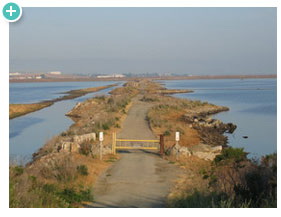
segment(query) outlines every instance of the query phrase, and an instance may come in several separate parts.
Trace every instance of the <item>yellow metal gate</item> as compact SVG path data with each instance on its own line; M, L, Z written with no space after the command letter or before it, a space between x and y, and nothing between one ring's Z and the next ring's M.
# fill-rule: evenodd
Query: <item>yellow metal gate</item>
M116 154L116 149L121 150L132 149L151 150L159 150L159 148L160 140L147 140L129 139L118 139L115 132L114 134L113 132L112 139L113 139L112 144L112 153L115 154Z

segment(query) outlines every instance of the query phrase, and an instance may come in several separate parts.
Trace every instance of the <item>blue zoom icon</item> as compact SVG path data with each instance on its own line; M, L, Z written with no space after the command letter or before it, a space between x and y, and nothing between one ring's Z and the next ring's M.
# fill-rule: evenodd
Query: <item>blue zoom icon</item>
M3 8L2 12L5 19L9 22L15 22L20 19L20 18L22 14L22 10L20 6L15 3L9 2L11 3L7 3Z

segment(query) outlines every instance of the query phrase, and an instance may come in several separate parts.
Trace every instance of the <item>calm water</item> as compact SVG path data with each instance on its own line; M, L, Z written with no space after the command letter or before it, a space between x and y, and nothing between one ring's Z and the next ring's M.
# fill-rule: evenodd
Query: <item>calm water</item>
M11 162L15 161L19 163L25 163L31 159L32 154L45 144L45 142L68 128L73 123L70 118L66 117L65 114L73 108L77 102L81 102L88 98L94 97L96 95L106 94L116 87L114 87L89 94L72 100L68 100L55 103L54 105L32 113L10 120L10 131L9 135L10 139L10 160ZM33 83L11 84L10 87L10 95L11 103L21 103L36 102L39 100L55 98L57 97L57 93L70 90L74 87L77 89L88 87L102 86L114 83L115 82L71 82L61 83ZM38 95L41 91L40 88L47 90L44 96ZM21 97L12 96L19 93Z
M237 125L237 128L233 134L227 134L229 139L229 145L236 147L243 147L245 151L250 152L249 157L259 157L262 155L269 154L277 151L277 79L246 79L242 80L238 79L223 79L221 80L195 80L173 81L161 81L167 88L176 89L190 89L194 90L194 93L177 94L174 96L205 101L218 105L226 106L230 108L230 111L217 114L213 117L226 122L231 122ZM248 136L248 139L244 139L243 136Z
M17 83L10 83L9 89L10 93L9 97L10 103L35 103L40 101L53 99L65 95L62 93L71 90L94 87L107 85L117 83L113 81L99 82L49 82Z

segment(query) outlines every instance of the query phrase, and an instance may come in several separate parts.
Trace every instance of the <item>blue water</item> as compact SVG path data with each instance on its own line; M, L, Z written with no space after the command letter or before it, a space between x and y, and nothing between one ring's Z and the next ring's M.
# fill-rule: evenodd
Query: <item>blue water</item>
M173 96L204 101L218 105L227 106L231 110L227 112L223 112L213 116L213 117L221 120L224 122L231 122L237 125L237 128L233 134L228 134L229 145L236 147L243 147L245 151L249 152L249 158L258 158L263 155L270 154L277 151L277 79L223 79L221 80L199 80L161 81L167 88L176 89L190 89L195 91L192 93L177 94ZM248 138L244 140L243 136L248 136Z
M72 90L93 87L102 86L112 84L117 82L111 81L103 81L105 82L100 81L98 82L94 81L92 82L43 82L21 83L10 83L9 89L10 93L9 97L10 103L35 103L40 101L53 99L65 95L62 93Z
M64 115L74 107L76 103L81 102L97 95L103 95L108 94L109 91L115 88L114 87L97 92L85 95L75 99L62 101L58 102L51 106L35 112L10 120L10 130L9 134L10 142L10 159L11 163L18 163L23 164L31 160L32 154L40 148L50 139L54 136L66 130L73 123L72 120ZM79 89L89 87L101 86L114 83L115 82L70 82L74 84L69 84L69 82L62 83L60 82L53 85L45 83L31 83L13 84L9 88L13 90L10 93L10 99L13 98L16 102L25 103L43 99L43 97L37 95L41 90L36 89L52 87L49 92L45 95L45 99L51 99L54 93L71 90L75 84L76 89ZM22 98L16 100L17 97L11 95L16 93L21 94ZM19 93L22 88L28 93ZM58 95L54 94L54 99Z

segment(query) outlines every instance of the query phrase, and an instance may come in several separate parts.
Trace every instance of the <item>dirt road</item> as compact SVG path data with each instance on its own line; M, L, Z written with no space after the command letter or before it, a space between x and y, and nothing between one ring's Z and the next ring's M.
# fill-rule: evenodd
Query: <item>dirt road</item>
M180 172L180 169L174 165L163 159L156 153L139 150L119 152L121 158L99 178L94 188L94 196L95 202L88 207L165 207L165 199L173 182L178 176ZM139 97L135 98L122 127L122 131L118 136L119 138L152 139L156 138L151 131L145 119L147 111L151 105L147 103L139 101Z
M122 126L122 130L118 135L119 138L146 139L156 139L156 137L149 128L148 123L146 120L146 116L148 109L152 107L154 105L153 104L145 102L140 101L141 96L137 96L137 97L133 99L133 104L131 108L129 109L128 114Z

